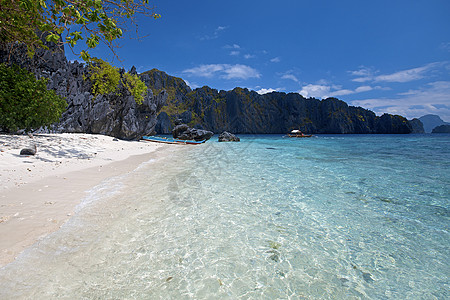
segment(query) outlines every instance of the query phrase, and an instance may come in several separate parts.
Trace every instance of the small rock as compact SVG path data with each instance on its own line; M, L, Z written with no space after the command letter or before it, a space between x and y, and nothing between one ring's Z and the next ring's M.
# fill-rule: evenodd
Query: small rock
M30 148L25 148L20 151L20 155L35 155L37 151L36 145L32 145L34 146Z
M230 133L226 131L219 135L218 141L221 142L238 142L241 140L238 137L233 134Z

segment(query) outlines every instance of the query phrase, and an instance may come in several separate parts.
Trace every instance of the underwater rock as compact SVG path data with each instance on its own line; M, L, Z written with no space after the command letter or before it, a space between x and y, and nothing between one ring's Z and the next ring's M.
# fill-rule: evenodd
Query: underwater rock
M374 282L374 281L371 276L373 276L370 273L364 272L362 274L363 279L368 283Z
M267 252L267 253L271 253L271 256L270 254L269 259L274 260L272 261L279 262L280 260L280 253L276 250L270 250L268 251Z

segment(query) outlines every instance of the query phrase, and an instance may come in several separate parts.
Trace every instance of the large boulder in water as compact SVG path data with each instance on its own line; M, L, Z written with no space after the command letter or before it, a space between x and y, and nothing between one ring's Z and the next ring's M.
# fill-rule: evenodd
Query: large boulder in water
M233 134L230 133L226 131L219 135L218 140L220 142L238 142L241 140L238 137Z
M179 125L178 125L172 130L172 134L174 138L184 140L197 140L195 141L207 140L211 138L214 134L214 133L210 131L192 128L185 124L181 124Z

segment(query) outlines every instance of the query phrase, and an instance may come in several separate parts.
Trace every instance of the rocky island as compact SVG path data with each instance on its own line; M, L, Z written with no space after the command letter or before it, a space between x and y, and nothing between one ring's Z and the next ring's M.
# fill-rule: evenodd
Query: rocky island
M450 133L450 125L442 125L435 127L432 131L432 133Z
M26 68L40 77L48 77L48 88L56 91L58 95L65 97L68 105L59 122L51 127L51 132L88 133L97 133L128 140L137 139L144 135L161 134L169 134L177 126L175 121L179 119L190 128L197 130L205 130L217 133L225 131L240 134L281 134L297 129L310 133L351 134L405 134L421 130L421 123L416 121L412 122L401 116L386 114L377 117L374 112L360 107L349 106L343 101L336 98L329 98L322 100L304 97L297 93L274 92L262 95L250 90L238 87L230 91L220 91L206 86L192 90L181 78L174 77L155 69L137 75L149 89L142 104L137 104L128 90L123 86L119 86L118 92L105 95L94 96L92 92L92 84L86 77L89 68L84 64L77 62L70 62L66 59L64 50L58 48L52 43L46 43L50 50L39 50L31 60L26 54L25 49L19 47L14 53L10 62ZM0 53L0 62L7 62L7 52L3 49ZM128 73L137 74L134 66ZM125 70L121 69L119 73L124 74ZM186 138L192 134L185 133Z

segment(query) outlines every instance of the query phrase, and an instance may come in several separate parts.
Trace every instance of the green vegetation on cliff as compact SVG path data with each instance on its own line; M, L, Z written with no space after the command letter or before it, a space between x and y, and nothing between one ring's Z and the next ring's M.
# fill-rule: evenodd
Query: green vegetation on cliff
M192 127L196 126L217 132L229 131L236 133L284 133L294 129L299 129L305 132L316 133L407 133L411 132L411 126L405 118L389 115L378 117L372 112L360 107L349 106L344 101L334 98L320 100L313 98L307 99L297 93L287 93L275 92L262 95L244 88L237 87L230 91L219 91L206 86L192 90L187 85L181 78L173 77L161 71L154 69L141 75L142 79L156 94L165 89L169 95L168 101L162 110L169 118L173 126L173 120L179 118L185 123ZM169 133L171 128L167 121L164 126L159 128L162 132Z
M58 121L65 109L67 105L63 97L56 95L55 90L47 90L47 79L36 79L35 75L15 65L10 67L0 63L0 128L13 132L19 129L24 129L29 130L33 128L38 128L42 126L46 126Z
M101 95L115 94L119 89L121 83L134 98L137 104L142 104L147 93L147 87L136 74L125 73L121 76L119 68L113 66L99 58L92 58L88 65L89 67L89 76L83 78L85 80L89 80L92 84L92 93L94 96Z
M141 80L143 80L147 86L147 87L151 89L154 95L159 94L163 90L167 91L168 96L166 104L161 111L167 113L171 117L181 114L187 111L188 106L183 99L191 90L184 81L184 80L180 78L167 75L165 72L160 71L157 69L153 69L140 74Z

